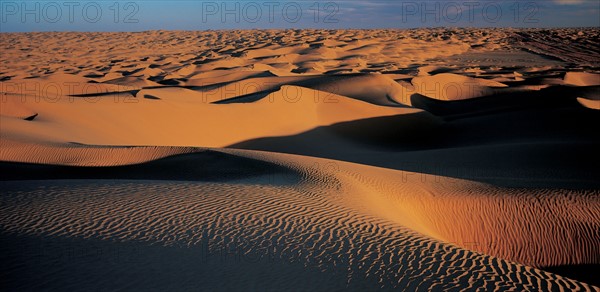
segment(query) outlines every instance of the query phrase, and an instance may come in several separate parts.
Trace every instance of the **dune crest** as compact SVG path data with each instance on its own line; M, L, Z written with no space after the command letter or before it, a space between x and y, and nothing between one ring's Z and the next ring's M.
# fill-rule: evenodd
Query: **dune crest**
M596 86L600 85L600 74L589 73L583 72L567 72L564 78L564 82L568 85L579 86Z
M491 95L498 91L494 88L504 88L508 86L499 82L478 78L473 78L450 73L442 73L431 76L417 77L413 78L411 82L415 89L416 93L435 99L442 100L462 100Z
M577 100L581 105L587 108L591 109L600 110L600 99L591 99L578 97Z
M550 213L534 223L528 217L534 210L524 210L519 191L502 190L496 193L504 204L498 204L495 195L480 197L491 190L486 185L439 177L435 182L423 182L420 174L402 172L300 156L228 149L220 152L270 163L260 166L273 169L275 164L292 171L274 176L240 177L233 180L212 182L206 173L228 173L232 165L200 159L195 163L193 150L186 168L199 164L212 169L191 182L147 182L125 181L109 184L101 180L94 180L95 172L75 188L87 193L86 198L75 200L74 193L50 181L32 181L28 192L12 193L13 182L2 182L10 196L2 196L0 223L7 232L33 236L66 238L76 240L96 238L105 244L111 242L135 244L144 251L155 245L183 248L182 252L190 252L207 244L208 251L217 252L223 248L233 248L239 252L260 252L252 243L267 242L275 244L272 262L281 265L275 274L288 277L293 267L289 262L291 256L309 269L329 273L341 266L345 273L335 273L327 283L333 287L360 287L378 282L381 288L398 288L412 285L410 279L421 272L414 265L429 267L430 276L421 275L418 282L442 289L457 287L456 278L478 283L494 280L493 289L567 287L593 290L590 286L546 272L472 251L489 253L537 265L584 261L597 252L593 244L599 239L589 232L578 240L583 246L575 252L564 245L547 244L554 241L565 243L576 238L565 236L572 227L554 224L557 217ZM540 196L533 207L542 209L559 206L583 223L587 217L600 215L600 201L590 205L578 204L598 195L565 192L547 197ZM189 152L185 149L141 148L88 148L83 153L98 153L91 156L102 160L105 152L130 162L130 153L145 153L148 160L166 153ZM44 214L36 212L37 204L24 204L30 200L40 200L37 193L45 184L56 190L44 198ZM50 172L32 168L24 174L30 179L42 179ZM173 171L182 164L168 164L168 158L165 163L154 166ZM518 227L499 232L500 223L509 221ZM291 187L280 184L300 178L302 187ZM525 251L514 253L514 244L526 242ZM83 168L64 169L60 172L84 173ZM130 171L146 172L151 169L141 166ZM230 241L231 236L246 238L244 242ZM519 229L519 224L529 222L531 229ZM585 226L581 231L597 229L597 225ZM475 214L493 214L501 217L481 217ZM224 267L222 263L210 268L218 271ZM104 224L109 218L121 224ZM189 219L176 224L178 216ZM388 261L406 264L391 266ZM80 164L97 165L91 160ZM425 258L413 263L412 257ZM170 196L159 195L169 189ZM262 260L252 265L262 267ZM309 282L301 287L312 287ZM113 170L113 177L120 172Z
M21 140L27 137L41 137L41 141L62 143L73 142L96 145L147 145L164 146L168 145L214 147L223 147L254 138L295 134L318 127L340 122L380 116L386 116L418 111L413 109L382 106L328 92L320 91L298 86L285 85L272 92L254 96L226 95L218 98L223 104L211 102L215 95L178 87L163 87L123 93L115 93L82 97L60 96L55 100L43 99L28 95L6 95L7 104L1 115L3 137ZM204 125L190 136L188 130L178 125ZM22 119L36 113L44 118L31 123ZM105 121L106 115L112 117L110 124ZM28 110L17 116L19 110Z

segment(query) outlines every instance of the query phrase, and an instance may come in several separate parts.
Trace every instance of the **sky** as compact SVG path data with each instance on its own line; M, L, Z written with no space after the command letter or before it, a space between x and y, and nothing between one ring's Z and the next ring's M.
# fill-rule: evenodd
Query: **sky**
M295 28L407 28L430 27L600 27L600 0L467 0L451 1L357 0L335 1L318 0L282 1L275 0L209 1L181 0L169 1L148 0L142 1L105 0L97 1L64 1L0 0L0 32L61 31L129 31L160 30L193 30Z

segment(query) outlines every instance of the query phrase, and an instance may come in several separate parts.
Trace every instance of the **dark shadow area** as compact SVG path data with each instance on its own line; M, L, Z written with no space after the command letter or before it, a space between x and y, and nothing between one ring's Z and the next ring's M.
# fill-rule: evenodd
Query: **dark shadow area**
M186 80L181 79L177 78L168 79L158 78L154 78L154 81L151 77L150 80L158 83L162 85L171 86L178 86L184 83ZM148 87L144 88L147 89L148 89Z
M34 164L28 163L0 162L0 181L19 180L77 179L161 180L180 181L228 182L236 180L248 180L253 183L266 184L295 184L300 180L300 176L295 172L287 168L267 162L237 156L214 151L205 151L197 153L177 155L139 164L105 167L88 167Z
M34 113L36 114L29 116L25 118L24 119L24 120L29 121L33 121L38 115L38 113Z
M145 94L144 97L145 99L156 100L160 100L162 99L153 95Z
M577 107L579 105L576 100L579 95L589 93L590 90L600 90L600 87L580 87L555 86L536 91L526 91L506 92L478 98L464 100L450 101L445 101L433 99L419 94L412 94L411 101L413 106L427 111L435 115L443 117L448 120L457 119L461 119L476 116L481 116L504 112L530 110L534 112L540 111L545 109Z
M129 90L127 91L104 92L93 93L83 94L73 94L68 96L77 97L98 97L114 95L124 95L128 96L130 95L134 97L135 97L140 90Z
M224 104L245 103L252 103L260 100L266 97L270 94L280 89L278 87L276 90L270 91L262 91L245 95L243 95L232 98L212 102L212 104Z
M82 77L89 78L101 78L105 76L106 75L100 74L91 73L91 74L82 75L84 76Z
M600 112L584 108L571 96L560 96L568 92L564 88L550 95L542 94L506 96L507 100L497 97L461 102L445 102L433 100L429 109L444 116L435 116L427 112L375 118L341 123L317 128L297 135L256 139L235 144L229 147L313 156L421 173L467 179L508 187L593 189L600 188L600 168L600 158L597 154L600 144L597 128L600 123Z
M568 265L548 267L540 268L543 270L563 276L572 279L592 285L600 288L600 277L597 276L597 271L600 271L600 264L588 264L586 265Z
M129 71L116 71L122 74L124 76L129 76L139 72L145 69L146 68L139 68Z
M347 287L343 270L322 273L318 268L306 267L305 263L280 259L273 246L257 242L255 248L232 245L219 244L216 239L206 240L215 231L189 230L203 234L203 239L190 247L182 244L167 246L132 240L128 241L103 240L95 238L84 238L20 235L0 232L0 288L4 291L63 291L68 290L91 291L116 291L123 290L146 291L195 291L199 289L217 291L237 291L248 288L248 284L253 283L255 289L268 291L277 290L313 290L324 287L341 290ZM376 284L373 280L355 280L352 286L361 291Z

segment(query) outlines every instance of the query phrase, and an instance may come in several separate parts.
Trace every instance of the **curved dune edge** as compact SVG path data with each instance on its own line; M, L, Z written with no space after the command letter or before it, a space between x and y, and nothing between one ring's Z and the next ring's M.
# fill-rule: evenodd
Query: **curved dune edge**
M418 76L412 79L411 83L414 87L416 92L433 99L450 101L455 100L462 100L491 95L498 91L494 88L504 88L509 86L502 83L495 81L480 78L476 78L450 73L442 73L430 76Z
M373 248L383 243L401 246L408 241L421 247L433 244L441 250L439 256L453 258L459 255L473 264L469 277L482 277L474 266L507 266L507 270L527 274L518 283L540 287L547 285L565 285L571 287L582 285L559 276L503 261L498 258L538 267L558 265L592 263L598 252L598 218L600 214L600 202L597 191L584 192L502 189L479 183L442 177L424 178L422 174L397 171L337 161L284 154L228 149L221 149L222 152L277 164L294 170L303 177L303 182L290 190L273 185L260 201L249 205L250 209L235 209L240 216L253 216L258 205L266 221L288 222L290 207L304 215L298 217L291 230L305 226L302 234L329 232L346 232L352 234L358 230L375 230L375 234L359 232L362 236L380 238L368 240ZM10 232L41 235L87 237L99 236L106 239L145 241L167 244L182 240L166 235L182 232L191 227L186 224L169 224L161 220L151 226L135 224L151 220L138 213L136 204L152 210L158 206L177 216L186 216L193 208L178 209L156 196L149 202L140 201L104 218L105 208L114 208L114 203L97 201L107 199L96 195L83 201L87 210L85 218L79 218L75 212L65 215L60 191L56 198L44 203L46 212L35 212L26 205L13 202L2 203L1 229ZM81 154L90 158L79 160L78 165L94 165L93 159L110 155L115 158L112 163L124 164L174 153L194 152L192 148L121 148L101 147L84 150ZM216 192L223 188L243 201L243 193L263 193L250 185L235 187L221 183L209 192ZM123 216L143 216L128 225L89 224L79 220L89 220L91 216L105 223ZM372 264L381 280L387 277L401 277L401 270L383 272L394 267L378 266L376 259ZM255 229L259 234L284 232L276 225ZM366 253L363 240L354 236L348 243ZM125 186L120 192L154 192L150 189ZM315 257L319 249L336 241L330 238L312 251L311 257ZM196 200L183 190L194 186L184 186L176 197ZM37 151L50 151L39 157L49 157L55 149L47 147ZM235 201L217 201L212 204L227 206ZM66 162L59 156L53 156L57 165ZM188 200L173 204L180 206L191 205ZM494 277L500 283L502 273L496 271ZM465 250L479 251L492 257L472 253ZM208 212L214 212L208 207L196 207ZM190 215L190 218L203 218L207 215ZM304 218L314 218L315 222L308 224ZM183 245L193 245L193 241L183 240ZM2 160L6 160L7 152L2 152ZM201 184L196 187L202 190L206 186ZM537 281L552 281L542 285ZM256 237L256 232L246 236ZM550 214L544 210L556 210ZM46 158L45 163L54 163ZM454 245L465 249L454 249ZM70 192L70 197L78 192ZM52 214L55 207L58 213ZM442 283L446 280L435 279Z
M434 238L505 259L536 267L578 264L599 263L596 255L600 253L599 235L594 231L600 229L600 198L597 190L583 191L501 188L470 181L403 171L398 171L344 162L335 161L337 178L353 188L355 206L368 206L370 213L393 221ZM249 157L255 157L290 167L311 159L286 154L260 155L255 152L220 150Z
M29 143L22 141L4 139L0 139L0 161L55 165L82 166L96 166L100 167L138 164L180 154L186 154L198 152L204 150L194 147L158 147L154 146L146 147L123 147L91 146L76 144L44 143L46 144Z
M2 127L2 136L11 139L27 140L34 136L37 141L48 141L56 143L62 143L74 141L94 145L134 145L189 146L200 145L208 147L223 147L254 138L297 134L317 127L341 122L380 116L388 116L421 111L417 109L381 106L361 100L299 86L283 85L276 91L267 93L251 103L213 104L202 93L183 88L144 89L138 92L136 97L129 95L124 99L123 95L115 94L82 98L59 96L55 102L36 102L36 97L27 95L10 95L6 98L8 102L2 104L3 112L19 111L21 107L26 106L28 110L39 114L37 118L32 122L6 115L0 116ZM197 127L192 136L189 129L180 125L204 125ZM110 123L105 119L110 116Z
M587 108L596 110L600 110L600 99L590 99L578 97L577 100L581 105Z

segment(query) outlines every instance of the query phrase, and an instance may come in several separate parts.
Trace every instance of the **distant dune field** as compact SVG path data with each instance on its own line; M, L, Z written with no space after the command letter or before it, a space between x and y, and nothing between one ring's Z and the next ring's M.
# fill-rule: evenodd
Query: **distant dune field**
M599 29L252 30L188 32L184 31L153 31L134 33L0 33L0 99L0 284L10 290L39 289L115 290L192 290L201 287L211 290L398 290L571 290L600 291L591 271L600 265L600 137L600 64Z

